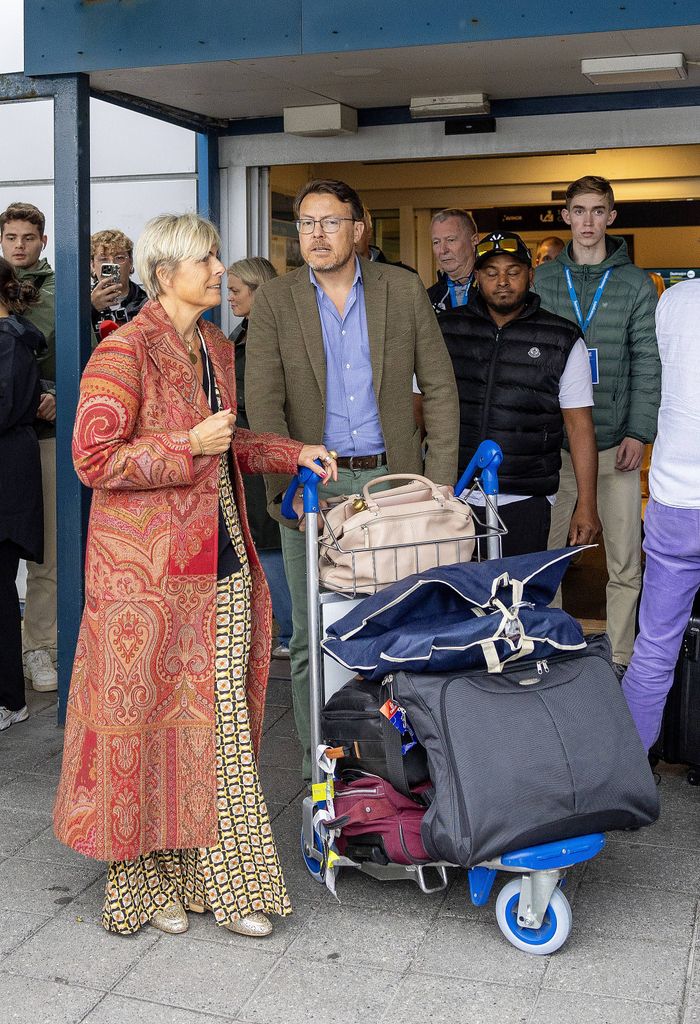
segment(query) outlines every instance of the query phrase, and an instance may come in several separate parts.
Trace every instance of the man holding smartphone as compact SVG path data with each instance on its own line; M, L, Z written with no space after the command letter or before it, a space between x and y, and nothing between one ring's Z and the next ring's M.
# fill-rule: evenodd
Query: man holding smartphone
M139 312L147 297L142 288L130 279L133 272L133 243L124 233L116 229L107 229L91 235L92 313L92 322L96 332L101 321L112 320L119 324L129 321Z

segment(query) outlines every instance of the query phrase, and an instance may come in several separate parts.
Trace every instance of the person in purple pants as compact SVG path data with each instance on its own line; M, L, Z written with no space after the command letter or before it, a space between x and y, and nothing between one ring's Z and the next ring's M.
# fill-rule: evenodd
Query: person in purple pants
M639 617L640 630L622 686L640 737L648 750L659 736L665 702L672 682L682 640L700 582L700 280L688 280L673 286L661 296L656 312L656 332L662 366L662 392L657 434L649 477L650 497L646 512L644 546L646 565Z

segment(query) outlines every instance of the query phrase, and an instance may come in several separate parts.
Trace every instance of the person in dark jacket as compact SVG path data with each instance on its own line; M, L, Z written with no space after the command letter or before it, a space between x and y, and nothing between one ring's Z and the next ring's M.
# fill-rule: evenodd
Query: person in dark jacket
M121 324L133 319L147 300L146 292L130 276L134 272L133 255L133 242L119 229L109 229L94 233L91 237L91 309L92 324L98 341L100 322L111 321ZM119 269L118 278L103 275L103 265L110 265Z
M477 290L472 292L468 305L442 312L437 318L453 363L460 401L460 466L466 466L480 443L486 439L497 441L504 453L499 475L499 513L509 533L502 540L503 556L546 550L553 502L558 486L564 425L569 436L578 489L578 501L568 529L571 544L590 543L600 531L596 502L597 453L591 411L593 403L590 367L587 352L576 325L541 308L538 296L530 291L532 276L531 253L517 234L491 233L477 244L475 270ZM473 493L469 502L483 506L483 496Z
M474 273L475 249L478 239L477 227L473 216L465 210L453 208L440 211L433 216L431 223L431 243L438 270L437 281L427 289L429 299L436 313L465 305L474 286Z
M280 629L271 656L279 658L289 658L289 647L292 631L292 604L283 564L279 524L267 513L267 502L264 482L261 476L247 475L244 479L248 520L258 554L270 588L274 616ZM274 267L267 259L259 257L238 260L228 268L228 300L234 316L243 317L242 321L230 336L235 345L235 370L238 402L236 426L249 429L245 400L246 341L248 320L258 286L278 275Z
M27 719L29 714L25 701L20 606L15 582L20 559L42 562L43 554L43 511L40 448L34 424L41 397L40 377L37 354L45 345L45 337L23 314L28 304L37 300L37 289L29 282L20 282L9 262L0 257L0 620L4 626L0 648L0 732Z

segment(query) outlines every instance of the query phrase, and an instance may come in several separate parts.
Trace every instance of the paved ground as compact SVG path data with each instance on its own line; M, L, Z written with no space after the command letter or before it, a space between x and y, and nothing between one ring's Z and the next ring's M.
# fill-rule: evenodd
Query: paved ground
M51 835L50 810L60 761L61 739L50 698L32 695L33 718L0 735L0 1024L214 1024L222 1021L279 1024L336 1019L346 1024L405 1024L409 1022L500 1024L700 1024L700 972L696 965L700 887L700 792L687 786L683 773L669 767L662 771L663 820L642 834L615 834L601 857L571 874L566 891L574 909L574 929L566 947L548 959L519 953L500 936L492 905L476 911L468 902L464 875L455 872L449 892L427 898L411 883L384 885L350 872L339 878L340 905L308 877L298 854L301 785L287 680L272 680L262 770L277 839L296 913L278 925L271 939L255 942L216 928L211 917L192 916L188 935L167 937L148 927L133 939L108 935L99 924L103 883L101 866L60 847Z

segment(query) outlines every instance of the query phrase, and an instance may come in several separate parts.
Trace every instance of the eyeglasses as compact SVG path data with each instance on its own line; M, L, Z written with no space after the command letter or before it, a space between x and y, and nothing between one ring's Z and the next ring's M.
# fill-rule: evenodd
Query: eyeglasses
M319 219L305 218L296 221L296 225L297 231L301 234L312 234L316 224L320 224L322 231L326 234L338 233L341 222L346 221L354 222L356 218L350 217L342 217L326 216Z
M498 251L502 251L512 253L519 251L519 241L514 238L487 238L478 244L476 250L477 258L487 253Z

